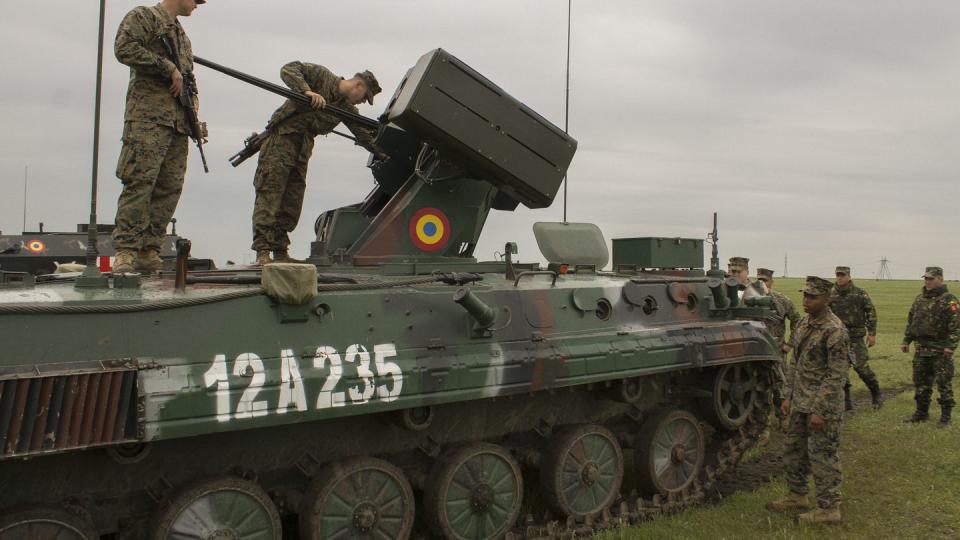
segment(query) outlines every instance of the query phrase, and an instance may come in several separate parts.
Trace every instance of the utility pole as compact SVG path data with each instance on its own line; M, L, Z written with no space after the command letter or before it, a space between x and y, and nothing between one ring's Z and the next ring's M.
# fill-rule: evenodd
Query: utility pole
M884 255L880 261L880 265L879 269L877 273L877 280L888 280L892 279L892 276L888 266L889 261Z
M788 256L785 252L784 259L784 265L783 276L784 278L789 277L788 274Z

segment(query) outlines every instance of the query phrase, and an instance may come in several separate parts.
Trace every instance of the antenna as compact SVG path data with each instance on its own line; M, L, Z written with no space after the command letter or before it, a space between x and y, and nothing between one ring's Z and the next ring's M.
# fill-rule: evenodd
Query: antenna
M570 78L570 58L571 26L572 0L568 0L568 16L567 39L566 72L565 114L564 129L564 133L569 133L569 108L570 86L569 82ZM567 223L567 195L568 177L565 173L563 185L564 186L563 205L563 222Z
M879 269L877 273L877 280L892 280L892 275L888 265L890 261L884 256L881 257Z
M100 271L97 265L98 252L97 247L97 187L99 152L99 137L102 82L103 49L105 10L105 0L100 0L97 67L96 82L92 169L90 211L86 256L86 266L81 277L76 280L75 288L108 288L107 279Z
M718 275L722 276L723 272L720 270L720 266L718 250L718 242L719 238L718 233L718 216L717 212L713 212L713 227L711 232L707 236L708 242L712 244L711 258L710 263L710 269L707 275Z
M788 256L785 252L784 259L784 265L783 276L784 278L788 277Z
M26 223L27 201L28 173L28 166L25 166L24 171L24 177L23 200L23 222L21 231L24 232L26 231Z

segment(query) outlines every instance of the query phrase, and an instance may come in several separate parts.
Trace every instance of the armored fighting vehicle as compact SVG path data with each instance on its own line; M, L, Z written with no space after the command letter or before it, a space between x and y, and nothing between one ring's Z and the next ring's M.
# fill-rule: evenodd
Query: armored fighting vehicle
M454 56L439 49L424 55L407 74L381 117L377 143L391 158L369 162L376 186L363 202L321 214L309 264L277 264L254 270L162 273L158 276L117 275L106 289L67 283L36 283L24 274L0 274L0 538L161 538L246 539L407 538L415 530L441 538L533 537L669 512L699 500L763 430L769 409L769 381L777 352L762 325L763 298L742 301L737 287L722 277L714 243L710 269L704 269L704 240L644 236L613 240L612 261L600 230L589 224L537 223L534 228L546 265L515 262L516 244L506 241L503 260L477 261L474 249L490 210L550 206L576 150L576 141ZM536 519L549 512L550 522L528 522L524 504L538 505ZM627 467L635 480L623 486ZM527 504L524 495L543 494Z

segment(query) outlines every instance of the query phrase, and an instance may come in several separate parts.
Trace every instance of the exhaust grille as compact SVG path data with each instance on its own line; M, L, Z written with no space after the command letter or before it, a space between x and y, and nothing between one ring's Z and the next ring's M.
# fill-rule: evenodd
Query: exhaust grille
M135 440L137 427L137 370L123 370L92 373L0 380L0 459L25 456Z

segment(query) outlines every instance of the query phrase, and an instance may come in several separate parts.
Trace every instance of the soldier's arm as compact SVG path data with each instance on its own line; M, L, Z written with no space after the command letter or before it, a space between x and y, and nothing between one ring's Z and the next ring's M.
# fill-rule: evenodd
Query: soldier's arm
M119 62L143 72L168 78L177 68L170 59L149 50L146 45L156 33L158 29L154 20L148 13L148 8L136 8L127 14L119 26L114 45L115 56Z
M950 345L950 349L955 350L960 342L960 303L955 295L950 295L948 302L947 315L947 325L948 335L947 340Z
M906 326L902 343L907 346L913 342L915 338L911 333L912 322L915 312L916 305L916 301L912 304L908 313Z
M846 374L848 370L850 348L848 335L845 328L830 328L825 338L828 372L821 382L818 392L811 407L811 413L823 417L833 416L838 412L837 407L842 401L841 395Z
M797 310L793 302L788 300L788 314L787 316L790 321L791 337L796 331L799 323L802 318L801 314Z
M864 292L863 297L864 306L863 306L865 318L865 325L870 336L875 336L877 332L877 315L875 307L868 293Z
M356 144L366 149L370 152L380 157L384 155L382 151L373 144L373 140L375 133L370 129L349 121L343 121L343 124L353 133L356 138Z
M310 65L299 61L294 61L284 65L281 70L281 79L289 88L302 94L311 91L316 91L317 89L311 87L307 80L307 72Z

